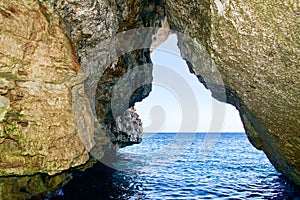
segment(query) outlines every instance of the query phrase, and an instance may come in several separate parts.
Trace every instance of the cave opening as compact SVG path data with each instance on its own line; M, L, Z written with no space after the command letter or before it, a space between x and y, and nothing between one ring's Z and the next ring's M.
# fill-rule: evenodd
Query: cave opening
M176 34L171 34L165 41L152 52L151 57L153 64L153 73L152 90L147 98L142 101L135 104L135 107L142 121L144 133L173 132L171 133L184 132L188 133L195 132L245 132L238 110L232 105L219 101L212 97L210 90L206 89L204 85L200 82L195 74L191 73L186 62L181 56L180 50L177 45L178 39ZM213 105L220 109L224 109L224 115L213 115ZM184 116L183 109L189 114ZM188 118L183 120L183 117ZM216 126L214 123L218 123Z
M118 175L122 174L129 183L122 186L126 188L123 194L133 197L148 197L152 199L173 198L184 196L207 198L224 198L234 195L239 198L258 197L262 195L271 198L273 189L280 187L284 180L271 164L264 153L254 148L247 139L238 110L233 106L215 99L210 91L199 81L197 76L191 72L185 61L181 56L177 43L177 36L173 33L169 38L152 52L151 57L153 64L153 73L152 90L147 98L140 102L135 103L135 108L143 123L144 132L141 144L136 144L119 149L118 154L119 159L114 165ZM224 112L213 112L213 109L220 109ZM224 193L224 188L231 190Z
M289 195L285 179L275 170L263 152L254 148L247 139L238 111L233 106L220 102L212 97L211 91L206 88L190 70L181 56L177 43L177 36L173 34L151 54L151 59L154 65L153 69L152 92L141 102L135 102L135 108L143 122L144 133L142 143L124 147L117 143L121 147L118 151L116 157L111 160L98 162L93 168L86 170L85 174L72 180L70 184L63 188L64 195L74 199L79 197L97 199L226 199L234 197L238 199L259 198L273 198L275 194L279 197ZM117 84L122 90L127 88L128 77L124 75L125 78ZM224 111L212 114L213 108ZM138 73L133 79L142 77L143 73ZM135 55L131 55L134 61L136 61ZM127 131L133 131L127 125ZM131 121L124 117L125 122ZM104 81L99 85L105 85ZM218 117L218 113L224 114ZM129 74L134 72L129 70ZM112 84L108 80L108 85ZM147 91L144 96L148 95Z

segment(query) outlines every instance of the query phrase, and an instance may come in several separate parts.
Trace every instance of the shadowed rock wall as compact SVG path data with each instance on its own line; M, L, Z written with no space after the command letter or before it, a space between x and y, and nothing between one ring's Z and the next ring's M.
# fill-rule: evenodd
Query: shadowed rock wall
M0 74L0 131L0 147L1 151L0 168L0 175L28 175L40 172L54 174L85 163L89 158L88 151L95 150L98 158L103 157L104 151L140 142L142 134L142 126L140 120L132 107L135 101L140 101L148 95L151 90L152 68L149 49L140 49L121 56L117 61L112 60L113 53L108 43L102 43L111 38L119 32L135 28L149 26L159 26L164 15L164 11L159 2L149 1L75 1L71 0L63 1L32 1L1 1L0 6L1 33L0 54L1 63ZM147 84L137 88L131 96L127 106L119 108L122 112L112 117L110 100L114 86L127 71L137 65L143 65L145 62L150 69L135 75L137 79L148 79ZM150 39L147 43L152 44Z
M264 151L276 169L283 173L286 177L299 185L300 181L300 134L299 130L300 120L300 46L299 29L300 23L299 19L300 9L299 2L291 0L281 1L258 1L254 0L248 1L179 1L166 0L166 10L171 28L184 32L194 38L205 47L217 65L224 81L227 97L226 101L236 106L240 112L249 140L255 147ZM192 55L196 56L194 50L188 48L184 43L179 41L179 45L182 51L183 57L188 58ZM201 75L194 67L194 72L199 76L199 80L203 82ZM212 91L214 96L217 97L217 91Z

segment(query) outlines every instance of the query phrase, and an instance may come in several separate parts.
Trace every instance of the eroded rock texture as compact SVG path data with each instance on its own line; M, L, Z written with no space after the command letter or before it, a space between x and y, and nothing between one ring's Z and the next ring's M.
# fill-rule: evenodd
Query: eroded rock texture
M76 83L76 74L79 68L74 48L65 33L65 27L56 15L50 13L36 1L13 1L5 0L0 2L0 92L1 96L0 113L0 175L16 175L33 174L39 172L53 174L86 162L88 158L88 153L82 144L75 127L71 101L71 91Z
M68 174L61 174L52 176L48 176L44 174L37 174L32 176L12 177L0 177L0 197L2 200L27 199L43 199L47 194L48 196L49 191L53 190L60 186L62 186L69 181L72 177L70 173Z
M148 95L151 90L152 68L148 49L137 49L133 52L121 55L120 59L114 56L119 46L111 48L109 44L111 38L119 32L138 27L159 25L164 12L161 6L156 2L132 1L125 2L93 1L31 1L1 1L1 43L0 47L1 57L1 101L0 105L1 133L1 153L0 168L0 175L14 175L33 174L39 172L51 174L85 163L88 158L87 151L95 150L98 158L102 157L106 148L114 148L140 142L142 133L141 121L135 111L131 108L136 101L140 101ZM148 64L149 70L134 74L139 86L129 93L125 86L119 94L130 95L128 103L118 108L118 113L112 114L110 100L116 83L128 70L144 63ZM144 42L150 47L151 39ZM130 49L130 39L127 45ZM114 143L116 147L109 147ZM145 78L147 84L143 84ZM95 96L97 90L97 99Z
M99 159L105 151L102 147L116 149L123 146L137 143L141 141L142 133L141 121L131 108L135 102L140 101L147 96L151 90L152 70L152 66L150 58L151 37L146 37L136 41L134 34L129 36L125 41L115 41L122 32L136 28L161 26L161 19L163 19L165 13L160 1L119 1L115 2L105 1L41 1L48 9L60 15L65 21L70 29L70 36L76 45L81 66L81 70L87 77L84 81L84 90L78 93L74 97L79 111L82 105L86 105L84 110L90 109L94 118L95 122L78 123L84 137L85 145ZM130 77L132 81L125 79L121 85L120 80L129 74L135 74ZM138 66L147 65L146 69ZM112 99L117 96L116 100L112 103ZM122 102L125 98L129 102ZM95 128L87 131L91 126ZM82 95L86 98L81 99ZM86 137L87 134L91 136Z
M217 65L225 85L228 102L236 106L239 110L249 139L254 146L264 151L274 166L291 180L300 185L300 134L299 129L300 121L300 60L299 17L300 9L299 2L291 0L280 1L178 1L166 0L166 10L171 28L187 33L204 46ZM192 54L197 55L182 42L180 44L183 56L187 58ZM201 74L194 69L195 73L199 75L201 81Z

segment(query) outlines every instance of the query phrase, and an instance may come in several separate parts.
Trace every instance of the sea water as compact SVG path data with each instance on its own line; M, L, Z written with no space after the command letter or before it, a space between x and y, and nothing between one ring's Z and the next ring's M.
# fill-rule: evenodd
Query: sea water
M62 199L79 199L83 198L90 199L300 199L300 192L297 187L287 182L281 174L275 170L263 152L256 149L250 144L244 133L212 133L208 134L202 133L193 134L189 133L159 133L157 134L145 134L142 144L130 146L119 150L117 158L112 164L113 168L105 167L103 168L103 164L80 175L63 188L59 189L60 195L55 198Z

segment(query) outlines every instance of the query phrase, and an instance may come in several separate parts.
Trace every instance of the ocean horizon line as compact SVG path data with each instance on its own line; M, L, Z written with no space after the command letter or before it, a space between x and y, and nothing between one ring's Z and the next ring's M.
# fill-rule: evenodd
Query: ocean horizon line
M180 133L187 134L217 134L232 133L236 134L240 133L247 134L244 132L173 132L169 131L171 132L143 132L143 134L171 134L169 133L176 134L182 134Z

